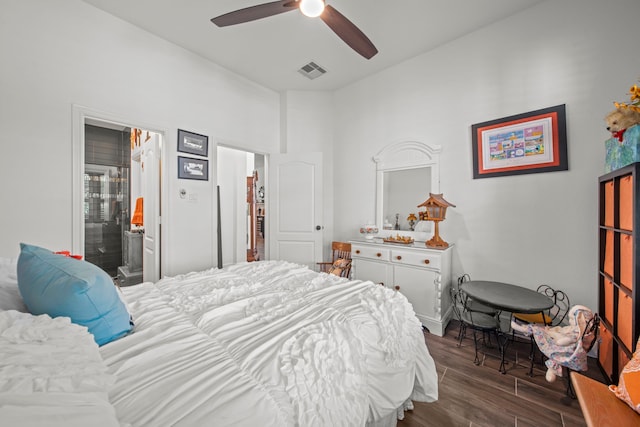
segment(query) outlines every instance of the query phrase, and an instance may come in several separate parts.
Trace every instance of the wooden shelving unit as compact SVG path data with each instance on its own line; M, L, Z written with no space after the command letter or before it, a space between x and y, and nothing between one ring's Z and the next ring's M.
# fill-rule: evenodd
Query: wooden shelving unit
M599 177L599 184L599 305L598 310L601 318L599 355L598 362L604 374L611 383L617 383L620 372L632 355L640 332L640 299L638 295L639 265L637 261L637 253L640 241L640 163L635 163Z

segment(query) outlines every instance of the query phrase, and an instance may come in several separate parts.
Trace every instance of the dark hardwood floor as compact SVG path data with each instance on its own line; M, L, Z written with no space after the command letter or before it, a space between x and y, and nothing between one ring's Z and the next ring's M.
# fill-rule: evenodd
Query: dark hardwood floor
M457 348L458 323L452 320L444 337L438 337L425 331L425 339L430 352L436 363L439 385L439 400L433 403L415 402L415 410L405 412L405 420L397 422L399 427L454 426L477 427L481 426L546 427L586 426L578 401L567 396L565 378L558 378L553 384L545 380L546 367L542 363L538 351L533 377L528 377L529 363L529 344L522 342L510 343L507 349L507 372L503 375L498 372L500 359L497 348L480 348L481 364L474 365L474 348L472 332L468 332L461 346ZM594 359L589 358L589 370L583 374L604 382L603 377ZM495 337L492 341L495 347Z

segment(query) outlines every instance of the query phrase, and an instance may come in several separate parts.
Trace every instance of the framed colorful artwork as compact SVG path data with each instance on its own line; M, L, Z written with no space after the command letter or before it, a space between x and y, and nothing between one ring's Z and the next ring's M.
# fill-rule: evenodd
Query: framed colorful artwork
M565 104L516 115L472 125L473 179L532 173L559 171L568 169L566 123Z

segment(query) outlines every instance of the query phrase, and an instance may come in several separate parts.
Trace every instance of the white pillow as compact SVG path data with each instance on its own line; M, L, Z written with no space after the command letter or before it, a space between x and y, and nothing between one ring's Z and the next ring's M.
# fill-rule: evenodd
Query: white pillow
M17 258L0 258L0 310L15 310L23 312L28 312L19 290L17 280Z

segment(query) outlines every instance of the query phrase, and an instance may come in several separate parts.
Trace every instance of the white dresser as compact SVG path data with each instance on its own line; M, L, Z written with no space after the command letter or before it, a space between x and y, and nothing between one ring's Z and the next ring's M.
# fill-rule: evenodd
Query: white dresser
M364 240L352 240L353 278L360 280L369 280L397 290L405 295L413 307L419 320L433 334L442 336L450 317L450 304L449 287L451 283L451 246L444 250L430 249L425 246L424 242L420 242L409 245L403 245L363 239Z

